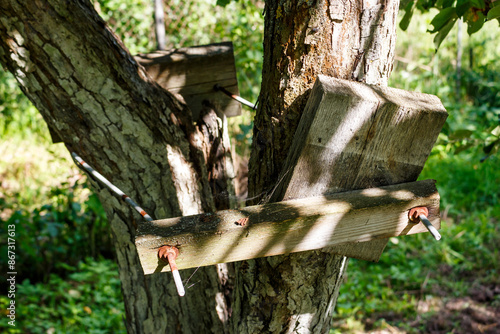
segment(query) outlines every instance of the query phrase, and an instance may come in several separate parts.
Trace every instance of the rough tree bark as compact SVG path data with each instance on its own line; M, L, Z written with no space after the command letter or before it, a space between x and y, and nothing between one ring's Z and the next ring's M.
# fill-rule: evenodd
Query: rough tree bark
M39 0L0 0L0 62L17 77L22 89L40 111L50 127L65 143L69 150L76 152L143 206L156 219L215 210L202 150L206 136L193 125L189 110L151 80L136 63L94 10L89 1ZM107 190L94 184L107 213L113 231L127 315L127 328L130 333L192 333L327 332L346 260L326 253L315 252L243 262L237 265L235 293L232 299L232 316L226 293L231 280L229 266L202 268L196 272L186 297L179 299L168 274L143 275L134 244L134 235L138 217ZM398 1L358 0L314 0L308 1L268 0L265 9L265 53L262 90L255 126L250 176L251 195L261 201L276 182L302 110L317 74L322 74L385 86L392 64ZM182 272L184 278L189 277L193 271Z
M51 129L62 139L69 150L77 153L126 193L138 201L153 218L171 217L215 210L202 150L206 130L198 131L193 125L189 110L174 97L158 86L134 60L97 14L89 1L13 1L1 0L0 5L0 62L15 75L22 89L42 114ZM197 271L187 297L179 299L170 275L159 274L144 276L134 244L135 229L140 217L108 191L94 184L94 188L103 203L112 229L125 302L128 333L223 332L227 311L222 284L226 281L224 266L201 268ZM184 278L189 277L192 271L183 272Z

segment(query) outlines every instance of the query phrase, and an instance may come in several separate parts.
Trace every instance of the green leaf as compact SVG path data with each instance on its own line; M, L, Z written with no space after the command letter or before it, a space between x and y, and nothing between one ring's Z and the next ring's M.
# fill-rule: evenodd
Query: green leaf
M456 14L460 17L462 17L472 5L471 1L469 0L457 0L456 9Z
M485 17L483 13L481 12L477 12L477 19L474 21L467 21L468 25L468 27L467 31L469 35L471 35L476 32L480 30L484 24L485 20Z
M434 43L436 50L436 52L442 42L448 34L454 25L457 19L456 18L451 20L438 32L434 39Z
M500 17L500 5L497 5L489 10L487 15L487 19L490 20Z
M442 10L435 16L431 22L431 23L434 27L433 31L429 31L430 33L434 33L446 28L450 21L456 22L455 21L457 17L456 10L454 7L449 7L451 8L446 8ZM445 37L448 34L449 30L445 33Z
M217 0L216 4L219 6L225 7L227 5L232 1L230 0Z
M410 1L404 10L405 12L405 14L402 19L400 23L400 28L404 31L406 31L409 25L410 21L412 17L416 2L414 1Z
M465 129L459 129L450 134L449 138L451 139L449 140L458 140L468 138L474 133L474 131Z

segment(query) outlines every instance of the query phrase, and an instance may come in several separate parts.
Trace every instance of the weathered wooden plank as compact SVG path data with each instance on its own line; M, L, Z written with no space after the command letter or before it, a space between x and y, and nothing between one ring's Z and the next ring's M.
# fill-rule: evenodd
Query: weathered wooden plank
M320 75L316 81L301 119L278 185L270 199L271 202L315 196L323 194L409 182L417 179L447 117L447 113L440 100L436 96L384 87L371 86L356 82L337 79ZM379 258L388 240L377 240L365 245L348 245L332 248L332 252L352 257L375 261Z
M414 207L423 206L429 208L429 220L439 229L439 197L433 179L417 182L355 191L249 207L238 210L228 210L205 214L140 223L136 240L136 245L145 274L171 270L157 256L158 248L164 245L171 245L179 248L180 254L176 261L179 269L188 268L322 248L345 243L353 243L428 231L421 223L416 225L408 221L408 210ZM249 218L245 223L238 223L243 218Z
M164 88L173 93L180 94L193 112L193 120L197 119L201 109L203 100L208 100L227 116L236 116L241 114L241 105L220 92L213 91L214 84L218 84L234 94L239 95L232 42L225 42L203 46L198 46L143 54L135 56L136 61L144 67L150 76Z
M232 42L227 42L176 49L136 55L135 60L144 67L148 73L160 86L174 94L180 94L193 113L193 120L197 120L201 110L203 100L209 100L217 109L228 117L236 116L241 114L241 104L231 99L220 92L216 92L213 87L218 84L234 94L239 95ZM63 142L54 130L49 126L50 135L53 143Z

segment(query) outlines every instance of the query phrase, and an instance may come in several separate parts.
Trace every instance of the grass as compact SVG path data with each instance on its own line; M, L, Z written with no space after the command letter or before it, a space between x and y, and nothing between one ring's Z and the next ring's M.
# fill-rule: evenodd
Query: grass
M431 178L439 180L437 184L441 197L443 219L441 233L443 237L438 243L427 234L422 234L400 238L392 238L378 264L351 259L346 280L341 289L335 316L337 329L331 333L349 333L377 328L395 327L408 332L421 332L417 325L424 319L430 317L433 311L419 307L423 304L440 303L447 300L471 296L478 287L500 286L498 274L500 267L500 254L497 246L500 239L500 206L498 185L500 181L499 159L495 158L487 163L474 162L473 157L461 155L450 155L445 158L435 154L429 160L421 176L422 179ZM500 293L484 303L490 308L500 307ZM447 330L453 330L451 323Z
M52 333L125 333L124 318L124 306L122 302L119 279L116 264L110 260L102 259L98 261L88 259L79 263L77 267L65 266L70 275L63 278L57 275L52 275L47 283L31 283L28 279L17 285L16 302L16 327L12 327L2 321L0 325L0 331L11 334L17 333L48 334ZM9 301L6 296L0 296L0 308L5 311Z

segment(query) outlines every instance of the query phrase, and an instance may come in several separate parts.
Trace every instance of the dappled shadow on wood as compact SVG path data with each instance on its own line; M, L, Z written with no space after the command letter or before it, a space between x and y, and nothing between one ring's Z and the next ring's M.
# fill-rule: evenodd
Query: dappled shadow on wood
M181 253L177 262L180 269L330 247L327 251L368 260L377 260L386 244L385 238L426 231L423 226L410 223L407 216L410 207L425 206L431 209L429 217L434 224L439 225L439 198L433 180L406 184L401 183L416 180L427 158L447 115L439 99L433 96L387 88L374 87L358 83L319 76L312 91L295 136L279 183L269 199L273 203L283 199L288 201L200 215L163 220L141 224L136 241L145 274L154 271L157 264L156 248L166 244L178 247ZM359 189L389 185L396 184L383 189L363 190L344 192L349 189ZM243 217L248 219L244 226L237 224ZM367 247L355 245L362 242L369 242Z
M157 249L164 244L179 247L180 255L176 262L180 269L215 264L316 249L322 249L329 246L361 242L394 236L425 232L425 227L408 222L408 210L413 207L424 206L430 208L429 219L439 227L439 199L433 179L418 182L316 197L248 207L238 210L226 210L210 213L155 221L142 224L139 229L136 243L146 275L158 271ZM167 272L168 266L161 269Z
M227 116L236 116L241 114L241 105L237 102L220 93L215 92L213 88L215 84L219 84L238 96L238 88L232 42L225 42L207 45L182 48L137 55L135 59L138 63L145 67L149 75L163 88L174 94L179 94L192 111L194 120L198 119L202 106L202 100L208 100L217 105L218 109Z

